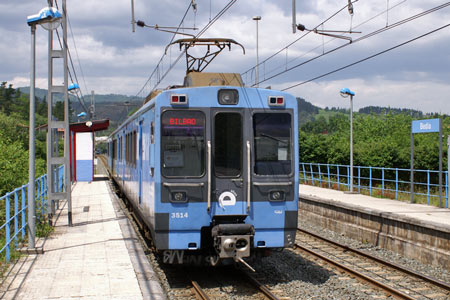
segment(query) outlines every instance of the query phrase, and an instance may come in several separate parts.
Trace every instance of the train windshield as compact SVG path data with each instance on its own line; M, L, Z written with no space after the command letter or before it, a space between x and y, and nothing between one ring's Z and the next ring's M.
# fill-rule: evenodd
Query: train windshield
M239 177L241 173L242 157L242 121L240 113L220 113L215 116L214 147L214 163L215 175L219 177Z
M253 117L254 140L255 152L255 161L254 172L259 175L287 175L291 174L292 166L291 162L292 158L291 147L291 115L287 113L256 113Z
M205 160L204 156L205 150L205 117L203 113L199 111L188 111L184 110L176 111L165 111L162 116L162 135L161 139L162 147L162 172L165 177L199 177L203 175L205 170Z

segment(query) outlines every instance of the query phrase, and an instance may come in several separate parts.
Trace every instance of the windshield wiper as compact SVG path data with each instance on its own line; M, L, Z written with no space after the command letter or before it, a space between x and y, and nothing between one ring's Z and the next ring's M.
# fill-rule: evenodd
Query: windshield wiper
M260 136L266 137L277 141L285 144L288 144L288 141L285 141L280 139L276 137L274 137L270 135L264 133L260 133Z

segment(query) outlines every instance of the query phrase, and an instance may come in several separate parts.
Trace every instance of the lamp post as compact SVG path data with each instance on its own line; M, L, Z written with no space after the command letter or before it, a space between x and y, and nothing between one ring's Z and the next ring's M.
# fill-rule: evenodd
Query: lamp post
M350 95L350 188L349 192L351 193L355 192L353 190L353 96L355 96L355 92L354 92L347 88L344 88L340 90L340 95L345 98L346 98Z
M60 24L62 16L58 11L58 10L52 7L44 7L38 14L29 16L27 18L27 23L31 29L31 43L30 92L30 105L29 128L29 170L28 203L28 228L29 226L28 237L29 241L28 246L29 249L35 249L35 235L36 231L35 222L36 218L35 209L35 69L35 56L36 50L35 44L36 25L42 25L45 29L52 28L50 29L56 28Z
M256 21L256 87L259 87L259 83L258 85L259 79L259 38L258 25L258 21L262 20L261 19L261 16L254 16L252 19Z

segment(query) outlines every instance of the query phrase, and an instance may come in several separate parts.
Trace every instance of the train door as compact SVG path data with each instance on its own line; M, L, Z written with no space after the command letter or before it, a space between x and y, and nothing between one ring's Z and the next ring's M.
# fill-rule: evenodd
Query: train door
M142 152L143 154L142 135L142 129L143 121L141 121L139 122L138 133L138 167L138 172L139 198L139 204L143 203L142 202L142 163L143 157Z
M211 197L213 198L212 206L214 215L247 215L244 179L246 177L246 165L243 158L246 157L246 144L243 139L244 125L244 117L243 110L223 111L225 110L212 110L212 135L211 148L209 158L211 164L210 171L212 191Z

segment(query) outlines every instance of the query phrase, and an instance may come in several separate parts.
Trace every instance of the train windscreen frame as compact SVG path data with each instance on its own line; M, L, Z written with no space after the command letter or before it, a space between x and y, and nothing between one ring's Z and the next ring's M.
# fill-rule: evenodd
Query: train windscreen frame
M205 127L206 119L204 113L200 111L186 110L166 110L161 117L161 150L162 172L163 176L168 177L202 177L205 172Z
M290 175L292 172L292 162L293 158L292 147L292 118L290 113L255 113L253 117L254 143L255 150L254 161L254 173L258 175Z

